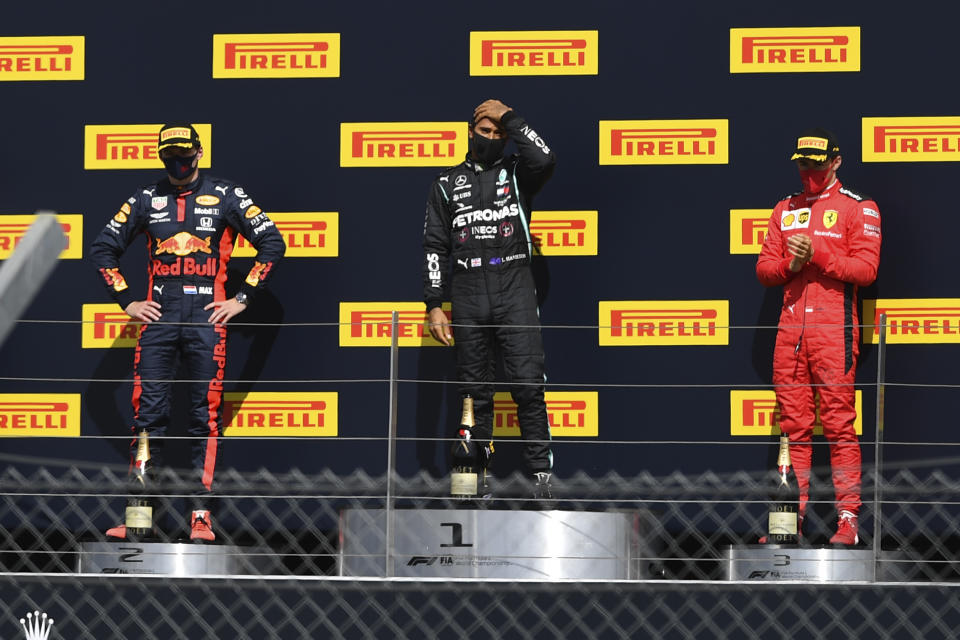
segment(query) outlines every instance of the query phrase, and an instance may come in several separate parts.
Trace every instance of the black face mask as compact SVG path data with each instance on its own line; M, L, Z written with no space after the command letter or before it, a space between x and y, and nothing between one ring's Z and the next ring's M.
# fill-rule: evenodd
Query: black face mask
M190 156L172 156L167 158L163 158L162 161L170 177L179 180L186 179L194 170L193 162L197 157L197 153Z
M492 165L502 158L507 140L506 138L494 139L490 139L476 133L474 133L472 140L473 155L477 161L484 165Z

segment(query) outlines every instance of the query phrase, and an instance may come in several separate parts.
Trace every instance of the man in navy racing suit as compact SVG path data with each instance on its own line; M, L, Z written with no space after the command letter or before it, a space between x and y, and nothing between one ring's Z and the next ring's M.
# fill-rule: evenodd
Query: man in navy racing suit
M191 516L191 539L213 541L214 536L204 498L211 492L222 432L222 388L226 351L226 323L249 305L256 293L262 289L285 252L285 242L270 219L237 184L200 173L197 165L204 152L195 127L187 123L165 124L158 136L158 151L169 177L136 190L98 235L91 248L91 256L111 296L130 317L142 323L134 358L133 434L146 430L155 453L168 426L171 382L176 376L179 358L183 359L191 380L190 395L189 435L193 436L192 458L198 481L197 496ZM148 246L148 290L145 298L131 290L120 270L119 259L134 239L143 235ZM226 295L227 265L238 233L248 240L258 252L254 264L235 296ZM126 538L124 525L108 530L109 537ZM137 444L133 441L131 460Z
M535 479L535 497L550 497L551 452L549 446L550 432L544 400L544 354L534 280L530 264L534 248L529 228L532 199L552 175L556 157L540 136L518 114L498 100L486 100L475 109L469 132L471 147L464 162L443 172L432 184L427 203L424 233L424 293L431 336L448 346L452 338L451 325L440 304L450 299L456 336L457 370L462 393L473 398L476 424L471 437L488 441L492 436L495 353L501 355L504 374L512 384L511 393L518 407L518 421L523 439L527 441L523 458ZM508 139L515 141L519 154L502 156Z

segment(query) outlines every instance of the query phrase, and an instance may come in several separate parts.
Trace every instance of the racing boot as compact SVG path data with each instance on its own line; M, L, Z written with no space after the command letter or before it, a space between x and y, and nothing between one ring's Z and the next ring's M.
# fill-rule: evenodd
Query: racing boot
M858 519L857 515L849 511L844 510L840 512L838 519L838 525L836 533L832 536L829 542L831 544L845 545L850 546L858 544L859 540L858 531Z
M191 531L190 535L191 541L199 543L207 542L211 542L215 540L210 513L208 510L194 510L191 516L190 525Z
M553 500L552 487L550 483L552 474L549 472L540 471L533 474L533 498L538 501L549 500Z

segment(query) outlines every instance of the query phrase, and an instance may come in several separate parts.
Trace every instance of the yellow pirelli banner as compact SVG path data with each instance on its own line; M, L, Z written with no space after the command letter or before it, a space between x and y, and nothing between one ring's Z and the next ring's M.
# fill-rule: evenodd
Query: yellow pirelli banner
M730 73L857 72L861 67L861 35L859 26L842 27L789 27L767 28L734 28L730 30Z
M27 393L25 394L0 394L0 437L78 437L81 432L80 422L81 394L57 394Z
M597 255L598 239L598 211L535 211L531 213L530 232L538 251L545 256L576 255Z
M435 166L445 167L457 164L465 157L468 147L467 122L392 122L370 123L340 123L340 167L412 167Z
M598 75L598 30L581 31L479 31L470 33L470 76L519 76Z
M769 219L772 214L772 209L730 209L730 254L760 254L766 233Z
M862 118L862 158L864 162L923 162L960 161L960 116L944 116L940 117L902 117Z
M286 245L285 257L337 257L339 248L339 212L274 212L267 215L284 238ZM232 255L236 257L254 257L257 251L244 237L238 234L235 249Z
M338 394L334 392L229 392L223 394L223 415L224 435L230 437L334 437L338 435Z
M547 391L544 395L551 435L553 437L598 437L598 391L580 392L553 392ZM509 392L497 392L494 397L493 437L517 437L521 436L517 416L517 406L513 401Z
M727 119L692 119L686 120L614 120L599 122L599 165L619 165L728 164L729 124Z
M755 389L757 390L730 390L730 435L735 436L756 436L777 435L781 433L779 421L779 410L774 390ZM862 390L855 390L855 408L857 416L853 425L858 436L863 433L862 416ZM819 412L819 396L816 396L816 416L813 434L822 435L823 430Z
M101 348L132 348L136 346L137 340L142 323L132 320L117 303L108 303L104 304L82 304L82 348L86 349Z
M83 80L85 73L85 36L19 36L17 37L0 37L0 81L58 81Z
M879 331L876 327L880 324L881 314L886 314L886 343L891 344L915 344L960 343L960 299L944 298L927 298L923 299L887 299L863 300L863 311L861 322L864 326L861 335L862 343L879 343Z
M124 124L120 125L84 125L84 168L88 170L107 169L161 169L162 165L157 152L157 137L162 124ZM204 152L199 162L199 168L210 168L212 160L212 124L193 124L201 140Z
M257 34L213 34L213 78L295 78L340 77L340 33L263 33Z
M0 215L0 261L9 258L16 246L37 218L36 214L15 215ZM56 214L56 218L61 225L66 238L66 246L60 255L58 259L82 259L83 233L83 214Z
M382 347L391 345L392 333L391 319L393 310L398 312L398 347L444 346L431 337L427 325L426 308L424 302L341 302L339 308L339 347ZM451 305L447 302L441 307L449 319L451 315Z
M599 301L599 346L678 346L727 345L729 341L729 300L670 300L666 301L646 300L642 301Z

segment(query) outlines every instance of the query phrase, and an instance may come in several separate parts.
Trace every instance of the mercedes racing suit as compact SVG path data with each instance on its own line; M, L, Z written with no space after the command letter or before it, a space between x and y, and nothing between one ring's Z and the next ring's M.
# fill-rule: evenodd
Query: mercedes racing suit
M843 186L838 180L818 195L799 193L780 201L773 211L756 268L758 279L766 286L784 285L784 297L774 355L773 379L780 411L780 425L791 441L791 454L800 492L799 514L804 514L809 495L812 435L816 409L815 392L820 396L820 421L829 444L837 510L857 514L860 506L861 454L855 428L855 372L859 348L859 323L857 307L857 287L871 284L877 276L881 244L880 215L875 201ZM813 257L797 274L789 270L791 257L785 240L800 232L812 238Z
M179 355L183 360L190 379L202 381L191 383L188 433L193 437L192 462L204 491L211 491L218 454L222 423L221 395L226 353L226 326L207 323L212 310L203 310L209 302L226 300L227 267L238 232L257 249L256 261L239 289L249 297L262 288L285 251L285 242L273 223L238 184L202 174L193 183L178 188L166 180L138 189L109 221L92 245L91 256L113 298L123 308L144 297L131 291L119 269L119 258L138 235L145 236L148 253L148 288L146 299L160 303L162 316L158 322L142 324L134 356L133 423L134 435L145 429L151 437L163 437L169 423L171 382L176 378ZM135 454L136 441L132 442L131 457ZM151 445L162 445L162 440L152 440ZM155 457L158 447L151 446Z
M556 156L533 129L517 114L510 110L501 117L501 125L518 147L519 154L503 158L491 166L482 166L468 154L466 161L443 172L432 185L427 203L424 233L424 297L428 312L448 298L452 304L452 322L456 343L457 373L462 393L473 396L476 426L474 436L484 440L492 437L495 354L499 355L515 401L521 435L527 442L524 454L526 465L532 472L549 471L552 466L549 425L544 400L544 356L534 280L530 265L534 248L529 227L532 198L552 175Z

